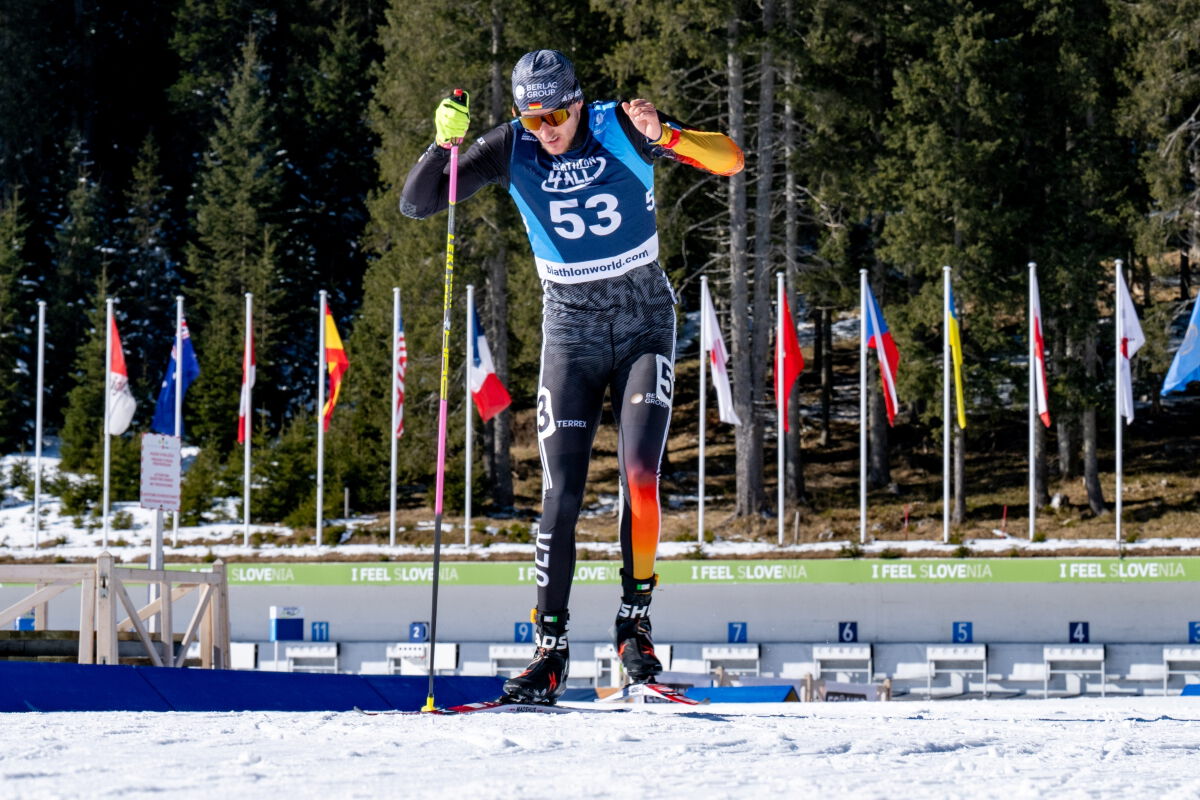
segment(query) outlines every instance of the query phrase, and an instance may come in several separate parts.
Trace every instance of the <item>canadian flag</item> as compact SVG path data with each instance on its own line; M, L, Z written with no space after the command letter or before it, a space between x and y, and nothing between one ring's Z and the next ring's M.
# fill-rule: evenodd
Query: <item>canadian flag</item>
M1032 313L1034 356L1035 388L1037 412L1044 426L1050 428L1051 422L1048 407L1048 387L1044 346L1043 326L1036 270L1031 270L1030 277L1030 298Z
M736 425L740 424L740 419L734 409L728 367L729 356L725 346L713 302L705 282L702 286L702 313L705 325L706 339L702 343L703 351L709 355L712 371L712 382L717 395L719 417L722 422Z
M1122 385L1122 391L1120 397L1122 415L1128 424L1134 420L1134 408L1131 367L1130 360L1145 342L1145 338L1119 264L1116 273L1117 295L1117 312L1120 316L1122 331L1119 354Z
M114 436L123 434L129 427L136 408L136 402L129 388L128 373L115 318L111 319L110 343L110 371L108 377L108 414L106 425L108 434Z
M473 399L482 420L486 422L505 409L511 404L511 396L496 374L492 356L477 311L472 308L473 358L468 368L470 385Z

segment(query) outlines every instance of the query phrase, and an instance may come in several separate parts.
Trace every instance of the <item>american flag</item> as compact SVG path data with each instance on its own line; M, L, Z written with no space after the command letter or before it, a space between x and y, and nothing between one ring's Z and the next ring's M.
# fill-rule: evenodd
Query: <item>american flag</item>
M407 349L402 318L397 316L398 323L396 335L396 362L395 366L396 372L396 428L395 435L398 439L404 432L404 417L403 410L405 378L407 359Z

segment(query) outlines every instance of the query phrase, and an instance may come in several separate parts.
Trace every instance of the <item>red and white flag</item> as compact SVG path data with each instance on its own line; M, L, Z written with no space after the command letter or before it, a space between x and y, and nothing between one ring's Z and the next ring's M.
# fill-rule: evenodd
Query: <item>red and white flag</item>
M866 285L866 294L864 300L864 312L866 316L866 341L863 347L876 351L889 426L894 426L894 421L898 408L898 394L896 384L900 355L881 309L869 285Z
M129 427L136 408L136 402L129 388L128 373L115 318L111 321L110 342L111 355L107 389L109 394L108 407L108 415L106 426L108 435L122 435Z
M244 443L249 430L248 423L252 418L251 397L251 390L255 384L256 374L256 362L253 335L252 332L244 345L243 370L243 377L239 410L237 442Z
M485 423L511 404L511 397L495 372L494 364L486 338L476 310L473 315L472 325L474 337L474 357L469 366L469 377L472 396L481 418Z
M405 377L407 362L407 347L402 318L398 316L395 347L396 357L395 369L396 373L396 427L394 434L398 439L404 432L404 417L403 408L405 393Z
M1117 299L1117 312L1120 316L1122 331L1119 354L1122 383L1122 390L1119 400L1121 404L1121 413L1127 424L1134 420L1134 406L1132 385L1131 358L1145 342L1136 311L1123 277L1122 271L1119 267L1116 271Z
M705 282L702 287L701 309L708 337L702 343L703 352L709 354L713 385L717 395L719 417L722 422L736 425L740 424L740 419L734 409L728 367L729 356L725 346L712 299Z
M788 403L793 385L803 370L805 363L799 343L796 329L785 291L782 298L783 319L782 324L782 338L777 336L775 366L776 373L775 380L777 409L782 412L784 432L790 431L790 423L788 417ZM779 371L782 371L782 385L780 381Z
M1033 337L1035 365L1035 388L1037 412L1044 426L1048 428L1051 424L1048 406L1048 389L1043 330L1044 332L1041 310L1038 284L1035 270L1031 270L1030 277L1030 291L1031 305L1033 312Z

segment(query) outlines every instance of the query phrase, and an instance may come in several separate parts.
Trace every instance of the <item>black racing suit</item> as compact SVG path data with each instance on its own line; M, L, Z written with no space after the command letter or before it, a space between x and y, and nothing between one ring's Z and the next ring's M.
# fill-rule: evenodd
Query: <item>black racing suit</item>
M658 471L670 420L674 384L675 296L658 262L651 160L665 156L708 169L712 163L741 165L741 153L726 137L689 130L663 115L665 146L647 141L616 103L596 103L584 107L571 148L561 156L548 155L515 121L486 131L459 159L458 193L463 200L490 183L498 183L512 194L524 218L543 285L543 337L537 411L539 446L543 469L543 512L535 553L539 610L567 610L575 563L575 529L585 491L590 456L606 390L610 391L617 426L621 492L619 531L626 579L652 580L660 525ZM448 206L448 151L433 144L410 171L402 194L401 211L409 217L424 218Z

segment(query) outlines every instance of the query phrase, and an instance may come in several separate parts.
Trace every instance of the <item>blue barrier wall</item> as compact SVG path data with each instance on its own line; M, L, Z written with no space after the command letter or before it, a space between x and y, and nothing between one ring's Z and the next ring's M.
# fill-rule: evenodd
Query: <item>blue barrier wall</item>
M372 676L187 669L18 662L0 662L0 712L45 711L347 711L352 709L417 711L425 704L429 679L419 676ZM502 680L498 677L435 677L435 700L440 707L493 699L502 693Z

